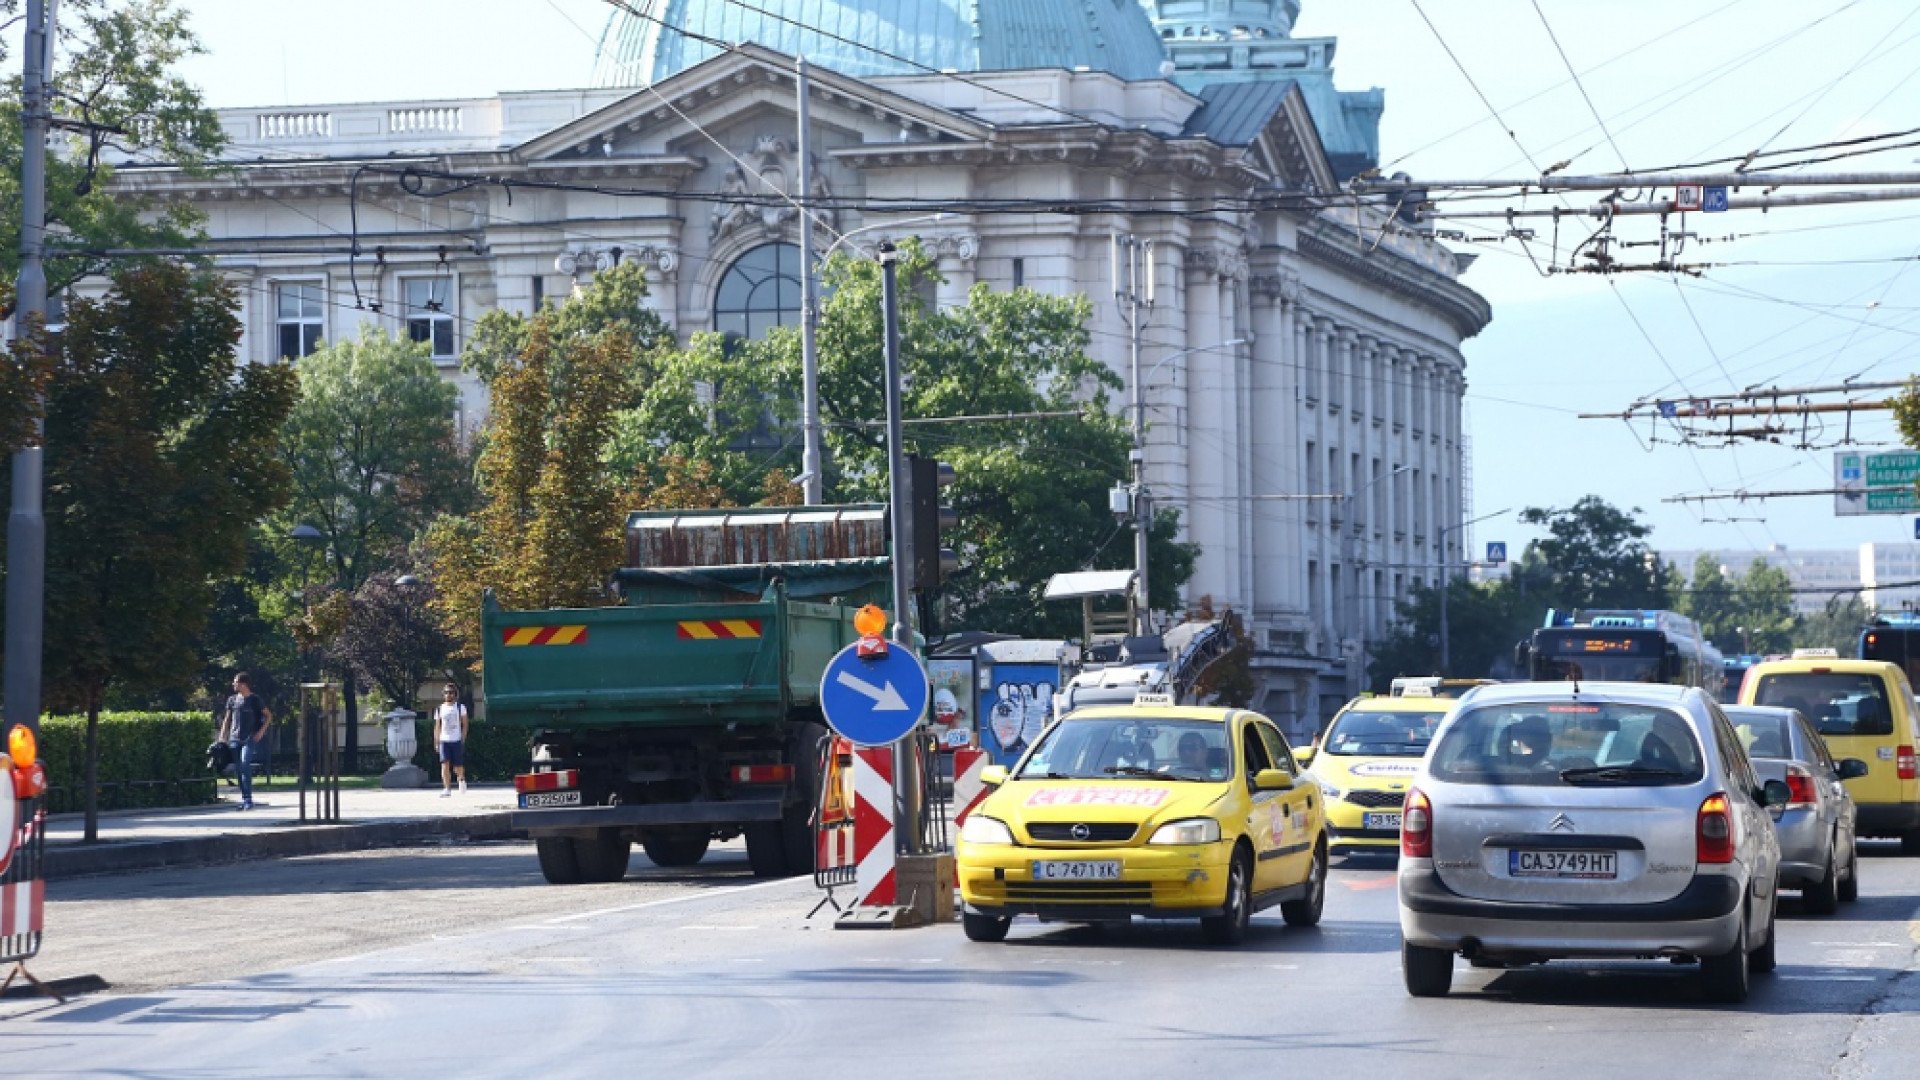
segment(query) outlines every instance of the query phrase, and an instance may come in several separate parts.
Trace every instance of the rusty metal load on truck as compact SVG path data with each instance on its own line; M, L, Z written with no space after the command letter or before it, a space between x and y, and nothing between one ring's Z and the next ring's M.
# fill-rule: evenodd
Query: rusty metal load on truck
M754 872L767 876L811 870L811 834L805 825L825 727L818 706L819 677L834 653L857 637L851 615L863 602L886 602L889 584L886 508L874 505L635 512L626 521L626 565L615 576L619 607L506 612L489 597L482 613L488 722L530 728L532 771L516 778L520 804L512 823L535 837L549 881L617 880L637 839L658 865L689 865L705 853L707 842L745 833Z

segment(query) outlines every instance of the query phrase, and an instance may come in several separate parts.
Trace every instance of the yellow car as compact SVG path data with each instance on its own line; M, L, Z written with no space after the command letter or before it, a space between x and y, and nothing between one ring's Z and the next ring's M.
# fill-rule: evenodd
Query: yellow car
M1046 921L1092 922L1125 921L1132 917L1200 919L1207 940L1230 945L1245 938L1253 911L1278 904L1288 925L1309 926L1319 922L1325 898L1328 846L1320 791L1299 773L1285 740L1271 721L1255 712L1137 703L1077 709L1048 728L1013 769L989 768L985 780L997 789L968 815L958 836L957 863L965 933L974 941L1003 941L1015 915L1032 914Z
M1338 712L1316 747L1303 750L1299 756L1311 765L1310 774L1324 793L1333 852L1344 854L1398 852L1402 807L1408 787L1441 721L1456 704L1455 700L1430 696L1357 697Z

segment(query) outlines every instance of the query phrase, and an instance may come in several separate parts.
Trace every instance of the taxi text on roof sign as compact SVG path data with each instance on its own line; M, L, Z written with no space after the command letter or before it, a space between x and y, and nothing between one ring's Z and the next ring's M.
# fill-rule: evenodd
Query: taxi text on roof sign
M504 645L510 647L552 645L565 645L586 644L588 637L588 627L582 624L567 625L508 627L502 629L502 640Z
M1172 694L1164 692L1143 692L1136 694L1133 704L1137 706L1159 706L1172 707L1175 703Z

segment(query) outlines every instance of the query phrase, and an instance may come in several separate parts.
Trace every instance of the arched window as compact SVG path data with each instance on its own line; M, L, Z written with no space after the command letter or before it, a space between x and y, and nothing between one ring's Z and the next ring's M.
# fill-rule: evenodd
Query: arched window
M770 242L747 251L730 266L719 283L714 306L714 328L721 333L749 339L760 339L773 326L798 325L801 311L800 252L796 245Z

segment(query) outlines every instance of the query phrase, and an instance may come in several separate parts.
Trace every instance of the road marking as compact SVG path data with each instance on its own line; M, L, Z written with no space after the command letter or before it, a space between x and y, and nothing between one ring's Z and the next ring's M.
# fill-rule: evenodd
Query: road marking
M799 878L773 880L747 885L735 886L619 906L576 913L545 920L545 926L556 926L612 914L617 914L704 899L734 895L740 893L793 885L805 879Z
M1827 982L1831 981L1852 982L1874 982L1878 977L1865 975L1776 975L1772 977L1779 981L1812 981Z
M1381 877L1361 881L1343 880L1343 884L1350 890L1359 891L1375 890L1390 887L1397 884L1397 877Z
M1810 943L1817 946L1834 946L1854 948L1884 947L1889 948L1911 948L1909 944L1905 943L1883 942L1856 942L1834 941L1815 941Z
M744 925L712 924L687 924L679 927L680 930L705 931L757 930L758 926Z

